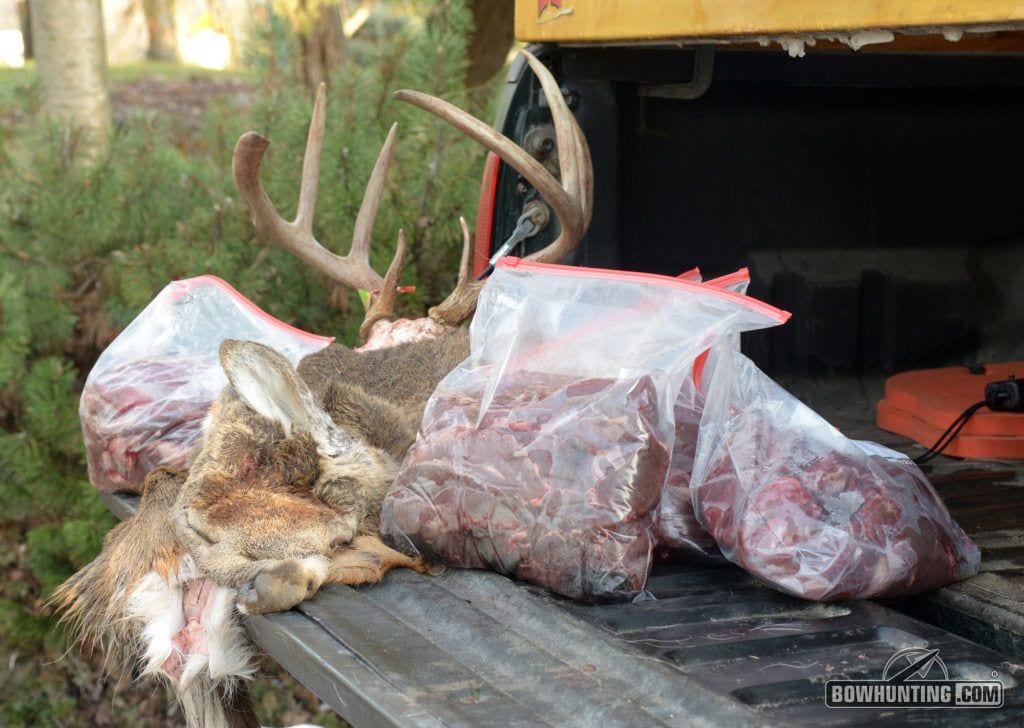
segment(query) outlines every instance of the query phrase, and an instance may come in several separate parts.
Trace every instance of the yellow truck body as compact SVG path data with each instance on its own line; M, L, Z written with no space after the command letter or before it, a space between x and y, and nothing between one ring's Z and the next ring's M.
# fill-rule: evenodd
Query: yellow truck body
M822 35L881 29L904 31L915 34L1010 29L1024 26L1024 3L1019 0L849 0L842 2L818 0L516 0L515 37L525 42L592 43L751 38L790 34Z

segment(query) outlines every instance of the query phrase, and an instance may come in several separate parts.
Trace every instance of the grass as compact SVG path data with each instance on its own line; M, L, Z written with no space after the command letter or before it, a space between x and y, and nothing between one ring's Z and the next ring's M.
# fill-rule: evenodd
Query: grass
M244 69L217 70L159 61L147 61L139 63L118 65L108 67L108 78L113 83L130 81L146 77L155 77L171 80L182 80L198 77L240 77L255 81L259 79L257 73ZM23 68L11 68L0 66L0 91L10 84L24 85L35 81L37 74L35 64L30 60Z
M113 66L108 69L108 76L111 87L115 88L119 85L148 78L153 78L168 81L186 81L199 78L240 80L257 83L260 75L254 71L245 69L236 69L221 71L155 61L141 63ZM38 78L37 68L30 60L24 68L10 68L0 66L0 112L23 108L29 102Z
M10 68L0 67L0 111L5 111L25 105L25 95L30 92L36 81L37 75L34 67L18 68Z

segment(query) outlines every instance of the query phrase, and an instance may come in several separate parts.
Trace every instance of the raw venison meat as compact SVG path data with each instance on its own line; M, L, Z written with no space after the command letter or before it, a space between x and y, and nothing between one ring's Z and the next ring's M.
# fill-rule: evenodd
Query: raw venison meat
M674 444L671 454L669 471L654 522L656 542L659 547L678 549L687 549L699 555L711 555L719 553L714 539L699 523L694 512L690 486L702 407L684 392L695 388L684 384L684 391L674 404L675 428Z
M139 492L143 480L150 471L162 465L185 469L191 464L190 449L201 433L202 423L211 402L206 397L198 397L193 381L203 362L189 358L167 361L135 361L107 371L102 378L98 378L83 392L80 407L83 435L86 446L90 480L99 490L111 492Z
M976 573L981 562L978 549L953 519L919 468L903 455L874 443L851 441L766 376L745 356L723 348L716 364L701 424L692 486L696 515L728 559L783 591L804 598L823 601L905 595L933 589Z
M694 512L690 486L699 429L705 398L701 388L709 353L705 351L694 360L691 375L685 378L674 404L675 437L671 455L669 473L655 517L655 534L659 553L669 549L682 549L701 556L718 556L718 549L713 537L700 525ZM732 273L706 281L704 285L720 288L744 295L751 281L748 268L742 268ZM677 276L701 283L700 270L696 268ZM740 347L739 333L733 332L726 337L736 349Z
M382 507L381 530L398 549L422 552L453 565L491 568L529 580L576 599L591 600L632 594L643 589L651 563L653 518L666 478L674 437L673 402L695 359L722 337L783 323L789 314L729 290L658 275L546 264L505 257L483 287L470 331L470 355L439 384L427 405L420 433Z
M489 567L577 599L588 600L642 591L650 566L652 546L650 526L668 466L668 448L655 434L658 412L657 393L650 376L634 381L592 379L575 382L542 374L531 377L520 374L496 392L487 410L481 414L479 400L457 396L433 398L426 414L421 436L410 452L382 511L382 529L390 538L455 566Z
M190 452L201 433L203 420L211 404L228 382L219 363L219 346L224 339L252 340L272 347L295 365L305 356L326 347L333 339L300 331L270 316L221 279L208 275L169 283L101 355L86 379L81 398L79 412L87 454L90 481L101 491L140 493L145 474L160 465L186 469L190 464Z

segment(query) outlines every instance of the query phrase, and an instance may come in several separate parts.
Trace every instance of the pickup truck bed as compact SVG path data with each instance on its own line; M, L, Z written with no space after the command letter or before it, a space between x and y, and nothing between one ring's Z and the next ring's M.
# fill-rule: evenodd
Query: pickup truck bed
M930 474L954 515L982 548L982 574L919 597L886 602L812 603L781 595L731 565L668 563L657 566L647 586L653 600L585 607L490 572L455 570L431 579L404 570L390 573L381 585L358 589L331 585L291 612L247 619L247 630L257 644L355 726L560 725L599 726L928 724L933 725L1024 725L1024 483L1019 464L939 459ZM826 679L880 679L887 660L904 647L938 648L951 679L1000 680L1006 689L1002 709L830 709L825 706ZM909 442L873 427L874 404L881 392L881 380L814 381L789 387L849 435L908 450ZM122 518L131 511L134 499L107 495L104 500Z

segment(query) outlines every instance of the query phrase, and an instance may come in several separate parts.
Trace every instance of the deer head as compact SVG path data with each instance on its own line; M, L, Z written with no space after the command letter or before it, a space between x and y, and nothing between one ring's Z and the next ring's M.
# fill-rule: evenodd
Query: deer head
M213 406L207 420L203 446L178 497L176 526L199 568L220 584L238 588L255 578L270 559L310 558L309 568L328 568L315 557L325 557L351 542L357 534L372 492L386 490L398 468L393 457L338 426L284 357L261 344L228 340L221 345L221 362L231 385ZM330 506L319 496L332 495Z

